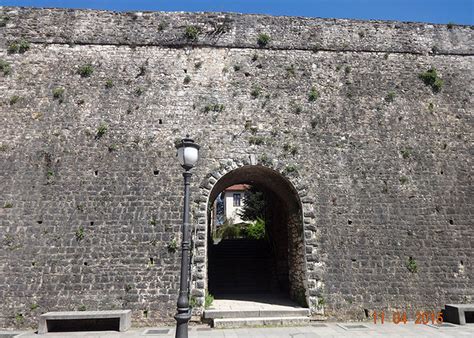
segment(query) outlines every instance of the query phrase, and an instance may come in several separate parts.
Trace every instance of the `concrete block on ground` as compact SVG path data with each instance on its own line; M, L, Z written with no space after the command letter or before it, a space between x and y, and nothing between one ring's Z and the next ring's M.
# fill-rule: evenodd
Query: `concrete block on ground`
M50 325L53 321L60 324L60 321L91 321L90 322L111 319L119 319L118 331L122 332L127 331L131 326L131 310L111 310L109 311L78 311L56 312L49 312L41 315L39 321L38 334L44 334L49 332L51 326L47 326L49 321ZM80 325L80 323L76 323L75 325Z
M453 323L461 325L465 325L466 323L466 312L474 312L474 304L446 304L445 307L446 321L452 323Z

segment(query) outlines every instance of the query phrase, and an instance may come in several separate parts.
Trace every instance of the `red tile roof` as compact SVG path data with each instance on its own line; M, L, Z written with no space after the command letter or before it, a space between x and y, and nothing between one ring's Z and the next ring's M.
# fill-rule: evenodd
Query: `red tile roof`
M233 185L225 189L225 191L244 191L249 189L250 187L249 185L245 184L235 184L237 185Z

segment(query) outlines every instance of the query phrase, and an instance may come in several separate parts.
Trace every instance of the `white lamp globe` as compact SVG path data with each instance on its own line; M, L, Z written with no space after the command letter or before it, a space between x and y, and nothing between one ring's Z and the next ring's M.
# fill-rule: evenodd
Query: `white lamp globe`
M195 143L194 144L194 140L189 138L188 134L187 137L183 139L176 145L178 161L184 169L189 170L193 168L196 164L199 158L199 152L200 146Z

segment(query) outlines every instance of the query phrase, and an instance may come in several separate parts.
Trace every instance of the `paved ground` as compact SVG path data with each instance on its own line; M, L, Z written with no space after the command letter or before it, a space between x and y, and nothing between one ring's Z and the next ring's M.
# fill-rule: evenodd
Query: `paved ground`
M204 326L194 326L190 328L189 334L189 338L287 338L340 337L415 337L474 337L474 324L468 324L464 326L453 325L455 327L436 328L426 325L416 325L412 323L402 324L397 325L393 324L375 325L372 323L316 323L311 326L299 327L265 328L233 329L210 329ZM37 338L42 337L46 338L69 337L105 338L154 337L174 337L174 328L134 328L124 333L113 332L109 331L95 332L53 333L42 335L38 335L32 331L26 332L18 332L20 338ZM360 328L348 329L343 329L343 325L364 326ZM0 338L10 338L7 336L1 334L8 331L0 331ZM154 334L145 334L151 331L156 330Z
M212 329L205 325L190 324L189 338L301 338L332 337L336 338L343 337L414 337L465 337L474 338L474 324L460 325L445 323L442 327L431 325L417 325L412 322L396 325L392 323L379 324L375 325L372 321L364 322L339 323L329 322L312 322L310 326L288 327L275 327L231 329ZM265 295L260 297L243 295L239 297L233 295L229 297L222 296L214 300L213 309L229 311L256 310L274 310L297 309L302 307L283 297L274 297L270 299ZM32 331L17 332L21 338L72 338L76 337L99 338L126 338L137 337L174 338L174 327L157 327L153 328L133 328L126 332L122 333L111 331L87 332L51 333L39 335ZM9 338L13 336L1 335L12 331L0 331L0 338Z

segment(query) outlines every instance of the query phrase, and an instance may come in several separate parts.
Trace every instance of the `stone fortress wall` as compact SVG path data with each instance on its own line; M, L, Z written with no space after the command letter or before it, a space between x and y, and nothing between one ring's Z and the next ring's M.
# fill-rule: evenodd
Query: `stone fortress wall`
M0 7L0 327L34 326L40 313L52 310L132 308L135 323L146 325L172 320L178 291L180 230L182 194L181 170L175 157L174 141L188 133L202 146L201 159L193 177L193 215L195 226L205 232L202 216L209 184L224 174L243 165L267 166L288 179L299 193L303 204L308 296L313 311L333 318L364 319L367 310L438 310L446 303L473 302L472 141L474 27L396 22L341 20L214 13L118 13L104 11ZM205 288L205 238L195 236L194 264L204 267L192 285L199 309ZM419 77L433 67L437 72L430 86Z

